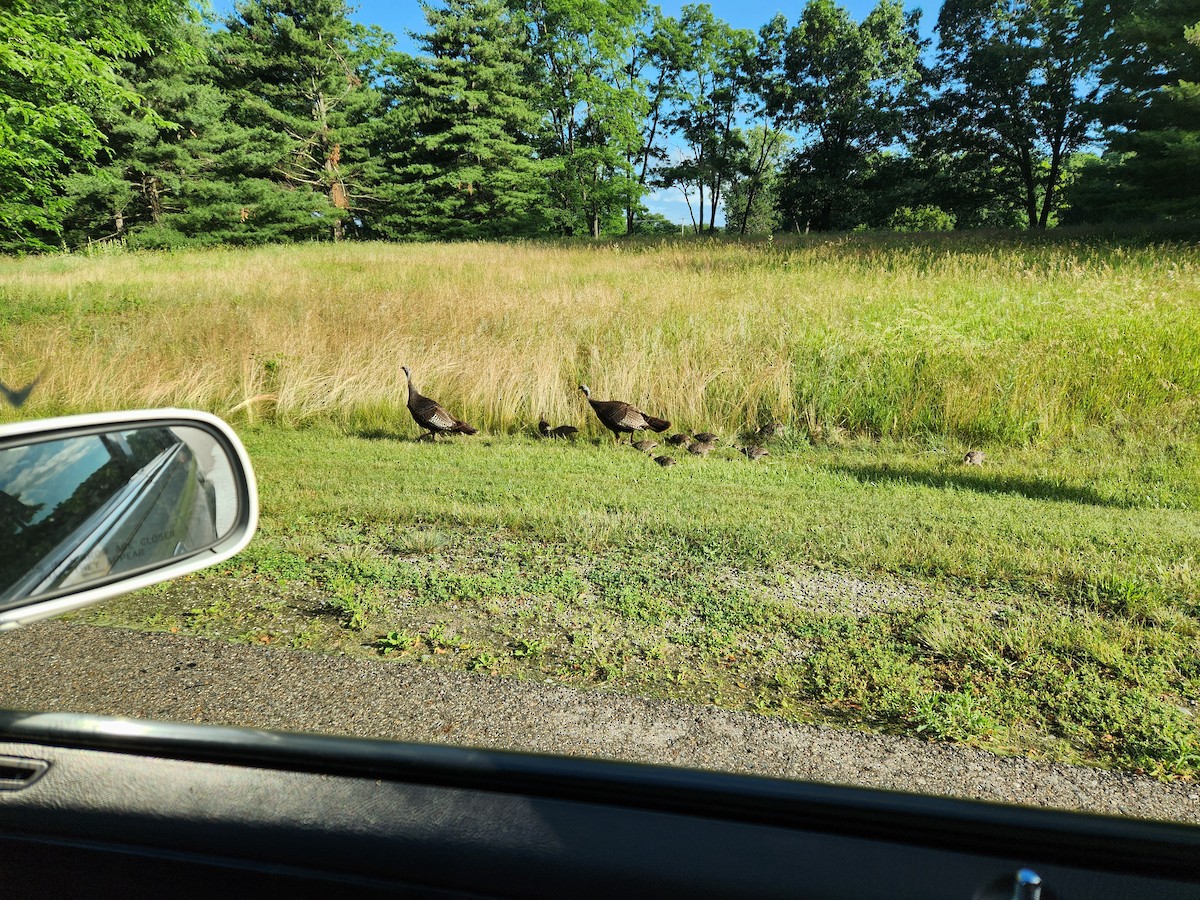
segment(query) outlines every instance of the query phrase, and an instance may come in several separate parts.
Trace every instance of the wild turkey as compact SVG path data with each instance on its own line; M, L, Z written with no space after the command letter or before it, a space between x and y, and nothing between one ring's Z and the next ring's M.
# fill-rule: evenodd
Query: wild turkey
M663 467L668 467L676 465L677 461L672 457L664 455L659 455L661 456L654 457L654 461L659 465Z
M632 446L639 451L644 453L648 453L655 448L659 446L657 442L649 439L636 441Z
M715 443L719 440L719 436L713 433L707 432L702 432L694 435L695 440L702 443Z
M764 448L759 446L746 446L738 449L751 461L757 461L768 455L768 451Z
M694 441L687 446L688 452L694 455L705 456L715 448L715 443L711 441Z
M984 451L979 450L972 450L967 452L963 458L962 462L967 465L982 467L985 457Z
M669 444L676 446L680 446L686 444L691 440L691 436L683 433L678 433L672 435L666 439Z
M584 393L597 416L605 427L613 432L615 441L619 442L621 433L631 434L648 428L660 433L670 427L670 422L644 413L628 403L614 400L602 401L592 399L588 386L580 384L580 390Z
M437 434L459 433L470 435L476 434L477 430L468 424L457 419L435 401L420 394L413 384L410 370L405 365L402 369L406 375L408 386L408 396L407 405L411 415L418 426L427 430L434 439Z
M579 430L574 426L568 425L563 425L552 427L542 416L537 425L539 436L549 438L569 438L573 439Z
M786 427L783 423L777 422L773 422L762 426L756 431L756 436L762 439L771 439L779 437L785 432Z

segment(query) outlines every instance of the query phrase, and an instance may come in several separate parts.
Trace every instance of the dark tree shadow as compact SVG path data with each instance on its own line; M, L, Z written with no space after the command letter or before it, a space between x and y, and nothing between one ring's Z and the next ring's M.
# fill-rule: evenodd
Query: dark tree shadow
M941 489L954 488L992 494L1017 494L1031 499L1078 503L1105 507L1130 508L1129 503L1104 496L1088 486L1064 484L1039 479L989 473L985 470L964 467L960 470L937 472L906 464L849 464L843 463L829 467L848 474L864 484L885 481L915 484Z

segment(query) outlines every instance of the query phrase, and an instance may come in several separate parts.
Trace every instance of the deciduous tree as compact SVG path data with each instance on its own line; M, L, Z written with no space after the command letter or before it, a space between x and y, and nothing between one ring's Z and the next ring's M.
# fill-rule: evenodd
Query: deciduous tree
M0 249L17 250L44 249L60 240L63 216L71 205L65 191L65 179L71 174L89 171L97 162L106 140L98 118L113 109L133 109L153 120L154 115L143 108L139 94L122 81L117 69L122 61L153 53L170 45L178 19L192 15L187 0L151 0L138 4L97 4L76 0L8 0L0 17Z
M1082 16L1084 0L946 0L938 16L938 59L943 90L938 104L949 140L958 152L978 160L980 166L1001 171L995 186L1015 193L1030 228L1046 228L1055 210L1067 159L1090 140L1100 52L1094 41L1088 40Z
M714 17L708 4L684 5L678 23L678 37L674 43L678 79L666 122L677 144L674 159L662 167L659 174L662 185L680 189L692 211L693 227L699 233L714 230L723 192L731 180L736 161L744 146L737 125L748 101L748 73L754 49L754 33L732 27Z

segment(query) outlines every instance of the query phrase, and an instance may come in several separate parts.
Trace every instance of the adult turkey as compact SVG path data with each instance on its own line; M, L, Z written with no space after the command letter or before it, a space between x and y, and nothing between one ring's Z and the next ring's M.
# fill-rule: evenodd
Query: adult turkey
M426 429L434 439L439 434L459 433L469 435L477 434L477 430L468 424L456 418L437 402L420 394L413 384L410 369L406 366L401 367L407 377L408 395L407 406L415 422L422 428Z
M670 427L671 422L646 414L627 402L611 400L604 401L592 399L589 387L582 384L578 387L584 393L597 416L605 427L613 432L615 441L619 442L621 434L632 434L637 431L650 429L661 433Z

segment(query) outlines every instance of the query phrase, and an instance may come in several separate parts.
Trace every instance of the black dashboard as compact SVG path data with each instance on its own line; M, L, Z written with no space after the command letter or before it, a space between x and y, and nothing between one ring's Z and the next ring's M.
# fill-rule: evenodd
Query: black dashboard
M1035 898L1197 897L1200 893L1200 828L689 770L510 753L75 715L0 713L0 881L7 896L211 897L216 896L592 897ZM1020 871L1036 874L1034 883L1014 887Z

